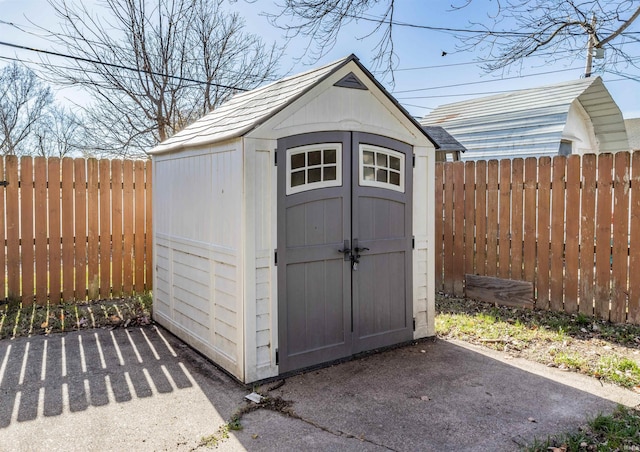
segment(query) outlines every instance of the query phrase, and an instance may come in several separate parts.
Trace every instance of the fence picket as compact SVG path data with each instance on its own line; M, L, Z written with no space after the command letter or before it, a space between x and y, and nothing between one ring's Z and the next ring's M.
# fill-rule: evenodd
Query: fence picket
M465 271L464 266L464 242L465 238L464 229L465 215L464 198L464 163L459 161L453 163L454 208L453 260L454 279L453 292L456 296L463 296L463 284Z
M111 256L111 184L110 164L108 160L100 160L99 163L99 257L99 287L100 297L105 299L110 297L111 287L111 274L110 270Z
M578 285L579 253L580 209L580 164L581 158L577 155L572 155L567 158L566 187L566 202L565 227L566 231L565 254L565 284L564 307L565 312L574 313L578 312Z
M75 228L75 299L81 301L86 300L87 274L87 206L86 173L86 163L84 159L74 159L74 172L75 184L74 188Z
M550 305L552 310L563 310L563 298L564 266L565 258L564 254L565 232L565 191L566 157L562 156L557 156L553 158L552 186L551 189L552 194L551 237L551 241L550 268L551 272L550 281Z
M75 248L74 239L74 173L73 160L70 158L63 158L62 163L62 192L61 196L62 208L62 297L65 302L71 301L75 299L75 289L74 272L75 268L74 255Z
M476 258L475 262L476 268L476 272L480 275L487 275L487 184L487 167L485 161L480 161L476 163L476 207L475 211L476 225L475 239L476 241Z
M454 251L454 227L453 218L454 188L452 183L447 183L444 188L444 225L443 229L444 239L443 243L444 245L444 290L448 293L454 293L453 279L454 277L454 263L453 259ZM453 180L453 165L445 165L445 178L448 182Z
M20 211L19 206L19 199L18 159L14 156L7 156L5 162L5 178L8 183L6 190L6 208L7 264L7 274L8 296L9 300L20 300L20 236L19 231L20 227L19 220Z
M631 202L630 231L629 246L630 250L629 263L629 271L640 268L640 152L635 152L632 157L632 177L630 191ZM630 273L629 284L628 322L635 324L640 324L640 278L634 277Z
M62 270L61 265L61 208L60 204L61 190L61 170L59 158L54 157L48 159L48 184L47 188L48 202L49 226L49 298L51 303L58 304L61 300L61 274Z
M523 216L524 160L518 158L513 160L512 165L512 186L511 231L511 278L517 280L522 280L523 276Z
M122 296L122 270L123 248L122 225L122 210L123 200L122 195L123 191L122 186L122 160L111 160L111 178L112 182L111 191L112 209L111 207L112 219L112 228L111 249L112 255L111 259L112 273L112 279L111 284L113 297L118 297Z
M148 291L152 290L153 272L153 223L152 200L152 193L151 189L152 183L152 165L148 163L145 167L145 204L146 208L145 217L146 221L145 236L145 261L146 265L145 272L145 290Z
M502 278L510 278L511 268L511 242L510 238L511 234L510 220L511 214L511 160L505 159L500 161L499 209L499 223L498 227L499 233L499 239L498 276Z
M550 305L549 291L550 287L550 247L551 231L550 226L551 204L551 160L548 156L539 158L538 207L538 243L537 250L538 254L537 293L537 297L536 306L543 309L549 309Z
M126 201L123 206L123 291L126 293L132 293L133 289L133 246L134 230L133 203L134 199L133 182L133 161L125 160L123 164L123 196Z
M626 322L626 308L628 273L628 251L629 231L628 227L629 213L630 154L625 152L615 153L614 205L613 220L613 232L612 245L613 249L612 266L612 276L611 321L618 322Z
M87 286L89 299L97 299L100 293L99 282L99 213L98 180L98 160L91 158L87 160L87 273Z
M523 274L524 280L534 283L534 287L536 287L536 239L537 187L537 161L534 157L525 159L524 180L524 248L523 254L524 256Z
M595 313L599 318L609 319L610 281L611 263L611 236L612 204L612 189L613 179L612 175L613 163L613 154L600 154L598 158L598 176L597 180L596 219L597 223L595 240L596 248L595 256L596 260L595 269Z
M34 186L35 190L34 197L35 201L34 210L35 234L35 261L36 271L35 275L36 285L36 303L42 305L47 302L49 293L48 286L48 214L47 191L47 160L43 157L36 157L34 160Z
M595 247L594 243L595 235L596 193L596 176L597 178L596 156L592 154L590 155L585 155L582 160L582 185L580 243L580 271L579 312L588 315L594 315L594 310L593 304L594 298L594 281Z
M464 274L476 274L475 263L475 211L476 207L475 192L475 165L473 161L464 162L464 244L465 248L464 255Z
M34 300L34 282L35 268L33 211L34 192L33 171L33 162L31 157L22 157L20 160L20 201L21 215L20 219L21 225L20 229L21 233L20 244L21 242L21 268L22 286L21 291L22 301L24 305L31 305Z
M498 202L499 196L498 189L499 165L497 160L490 160L488 163L487 187L487 257L486 272L487 276L497 276L497 259L498 237Z
M139 160L134 162L135 178L134 176L135 202L135 232L134 245L135 249L134 253L135 257L134 266L135 270L134 283L134 288L136 293L142 293L144 290L145 249L144 251L145 241L145 220L144 191L145 187L144 174L144 163Z

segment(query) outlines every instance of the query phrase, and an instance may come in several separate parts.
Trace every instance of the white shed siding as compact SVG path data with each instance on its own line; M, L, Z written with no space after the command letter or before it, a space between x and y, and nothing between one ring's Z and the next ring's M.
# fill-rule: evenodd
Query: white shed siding
M223 145L197 152L165 155L155 158L156 177L163 182L154 186L154 200L156 256L155 313L160 322L189 343L196 344L230 372L242 379L242 293L240 256L242 172L242 154L238 142Z

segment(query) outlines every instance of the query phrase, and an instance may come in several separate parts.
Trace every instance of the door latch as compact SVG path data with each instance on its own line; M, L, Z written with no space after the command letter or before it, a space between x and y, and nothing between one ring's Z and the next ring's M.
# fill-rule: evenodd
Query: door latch
M352 250L350 249L349 240L344 240L344 244L343 249L337 251L344 254L344 261L349 261L351 258L351 252Z

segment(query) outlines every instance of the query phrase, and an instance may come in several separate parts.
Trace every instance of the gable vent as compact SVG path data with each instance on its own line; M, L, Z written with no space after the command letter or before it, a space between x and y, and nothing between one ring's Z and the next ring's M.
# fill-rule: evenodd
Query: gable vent
M368 89L353 72L351 72L334 84L334 86L355 89L368 90Z

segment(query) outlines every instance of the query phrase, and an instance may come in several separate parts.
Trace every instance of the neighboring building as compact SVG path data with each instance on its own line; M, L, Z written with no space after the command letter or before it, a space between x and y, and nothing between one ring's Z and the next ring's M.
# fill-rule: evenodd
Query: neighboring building
M640 150L640 118L634 118L625 120L625 124L627 132L629 143L630 150L635 151Z
M468 150L461 158L467 160L543 156L629 151L629 144L622 114L599 76L469 100L440 106L420 121L423 126L442 126Z
M436 161L440 162L451 161L457 161L461 160L461 153L465 152L466 148L442 127L438 126L424 126L422 127L438 146L436 153Z

